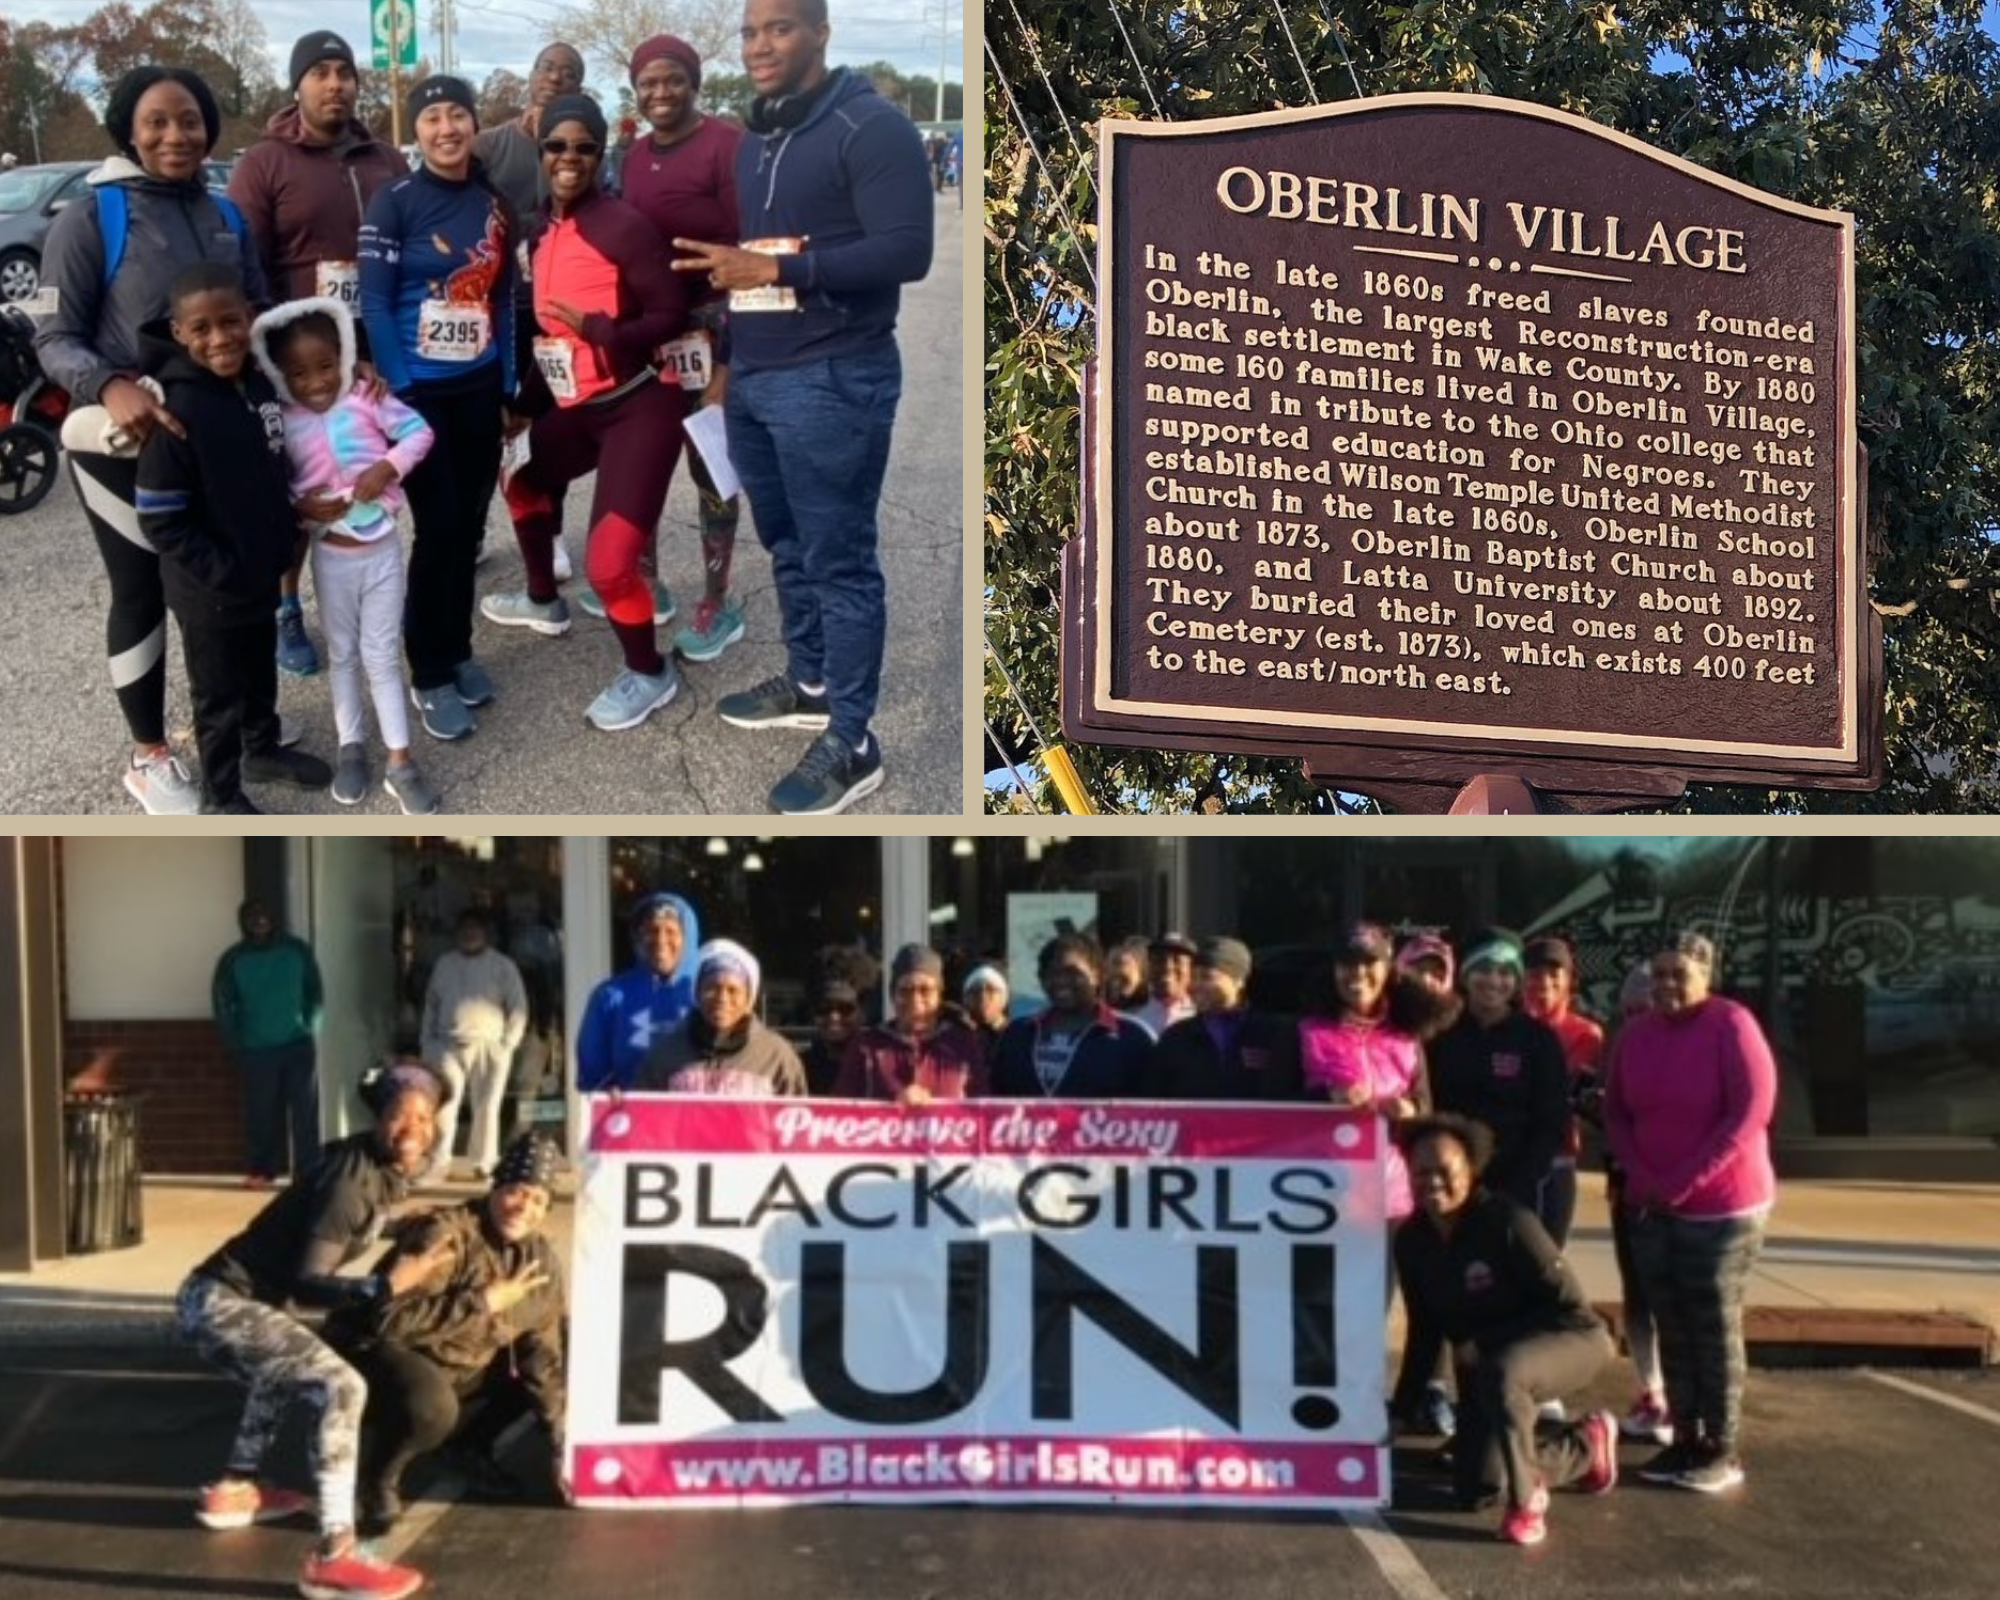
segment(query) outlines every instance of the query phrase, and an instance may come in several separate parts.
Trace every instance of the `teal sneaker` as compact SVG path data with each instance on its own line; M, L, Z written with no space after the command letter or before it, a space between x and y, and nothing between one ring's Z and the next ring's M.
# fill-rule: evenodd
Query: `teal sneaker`
M718 658L728 646L741 640L745 634L744 614L740 605L732 596L719 600L705 597L698 605L692 625L679 630L674 637L674 647L681 657L691 662L705 662Z
M670 660L660 675L645 675L623 668L614 682L594 700L587 712L588 720L601 731L621 731L639 725L654 711L668 705L678 693L678 676Z
M653 584L654 598L654 623L661 626L673 620L677 613L676 603L668 587L656 579ZM592 587L586 585L579 599L579 607L592 618L603 620L607 615L603 601Z
M502 626L525 627L547 636L561 636L571 630L571 618L567 604L560 596L546 603L536 602L524 591L489 594L481 601L481 614L488 620Z

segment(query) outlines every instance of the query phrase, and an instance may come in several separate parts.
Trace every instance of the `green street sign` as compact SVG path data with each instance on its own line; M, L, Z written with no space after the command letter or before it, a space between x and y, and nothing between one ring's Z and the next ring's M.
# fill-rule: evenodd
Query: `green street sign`
M387 71L391 64L391 40L395 43L395 66L413 70L419 60L416 0L371 0L371 34L374 68Z

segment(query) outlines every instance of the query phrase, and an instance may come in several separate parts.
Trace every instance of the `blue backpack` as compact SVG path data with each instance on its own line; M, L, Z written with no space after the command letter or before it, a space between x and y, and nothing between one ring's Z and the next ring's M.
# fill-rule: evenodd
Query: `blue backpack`
M98 218L104 253L103 288L109 289L123 261L129 229L129 197L121 184L105 184L97 190ZM249 230L245 219L235 204L226 195L210 194L244 250L250 249Z

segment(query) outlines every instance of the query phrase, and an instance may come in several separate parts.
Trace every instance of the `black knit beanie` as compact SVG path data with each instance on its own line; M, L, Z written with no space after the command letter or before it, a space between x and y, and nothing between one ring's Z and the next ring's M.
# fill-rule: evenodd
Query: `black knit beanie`
M601 148L607 143L607 123L603 110L595 100L584 94L565 94L554 99L543 111L539 125L544 137L567 120L581 123Z
M185 68L148 65L132 69L117 82L106 102L104 124L118 151L136 161L137 155L132 136L137 106L146 91L163 81L172 81L187 89L196 102L204 123L208 150L212 150L220 136L221 119L218 105L208 85L199 75Z
M413 87L406 98L405 114L413 127L424 108L440 103L458 104L469 113L477 124L477 106L472 88L463 80L451 75L435 74L422 80Z
M310 70L321 61L342 60L354 69L356 62L352 49L342 37L330 31L321 30L305 35L296 42L291 53L289 67L289 86L294 92Z

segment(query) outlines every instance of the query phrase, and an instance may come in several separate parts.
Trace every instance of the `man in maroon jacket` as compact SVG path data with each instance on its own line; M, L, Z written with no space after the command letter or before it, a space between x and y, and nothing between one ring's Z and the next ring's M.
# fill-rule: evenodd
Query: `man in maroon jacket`
M377 190L408 172L403 156L391 145L377 139L355 116L359 85L353 52L340 35L323 30L304 35L293 47L289 71L295 103L269 119L263 137L236 163L227 191L248 222L273 294L284 300L323 295L348 305L366 354L360 314L357 236L367 204ZM318 655L305 630L297 591L304 546L280 587L278 663L287 672L305 677L319 671Z

